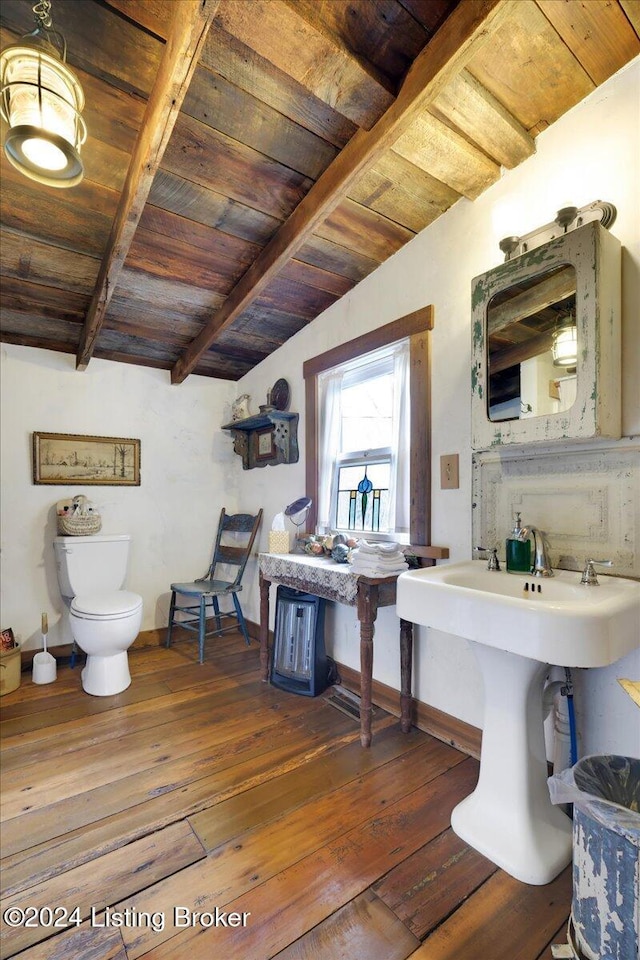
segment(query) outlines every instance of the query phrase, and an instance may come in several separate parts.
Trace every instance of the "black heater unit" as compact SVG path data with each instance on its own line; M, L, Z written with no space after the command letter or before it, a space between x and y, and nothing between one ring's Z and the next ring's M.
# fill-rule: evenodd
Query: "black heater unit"
M325 600L316 596L281 585L277 589L275 635L271 673L271 684L289 692L314 697L322 693L328 686L328 668L324 638L324 622Z

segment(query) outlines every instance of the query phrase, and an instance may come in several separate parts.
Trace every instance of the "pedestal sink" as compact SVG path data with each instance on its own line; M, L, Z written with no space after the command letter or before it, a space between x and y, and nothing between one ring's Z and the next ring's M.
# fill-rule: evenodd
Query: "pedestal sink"
M485 707L480 773L477 789L452 811L452 828L461 838L514 877L530 884L548 884L571 860L571 821L561 810L550 803L543 726L542 690L551 664L569 667L600 667L614 662L640 645L640 582L604 576L597 587L580 584L580 573L559 571L550 579L488 571L485 561L471 561L429 569L408 571L399 577L397 585L397 613L400 618L466 638L471 642L484 679Z

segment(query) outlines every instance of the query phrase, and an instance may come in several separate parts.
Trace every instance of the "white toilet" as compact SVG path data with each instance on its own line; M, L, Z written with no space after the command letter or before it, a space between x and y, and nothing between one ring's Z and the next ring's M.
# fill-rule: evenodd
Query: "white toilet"
M70 623L72 635L80 648L88 655L82 674L82 685L85 692L95 696L112 696L125 690L131 683L127 651L140 631L143 599L137 594L121 589L125 579L130 542L130 535L65 536L55 537L54 542L58 579L62 595L72 599L70 610Z

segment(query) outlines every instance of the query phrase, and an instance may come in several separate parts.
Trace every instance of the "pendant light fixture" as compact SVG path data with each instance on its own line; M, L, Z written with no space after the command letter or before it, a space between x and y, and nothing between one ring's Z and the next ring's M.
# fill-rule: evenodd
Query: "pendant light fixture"
M552 349L553 365L566 368L575 367L577 363L577 328L573 318L569 317L563 322L554 335Z
M0 55L0 112L9 125L4 144L5 153L12 165L29 178L49 186L62 188L74 186L82 180L84 172L79 150L86 139L86 126L81 115L84 104L84 95L78 79L66 64L66 43L62 34L52 28L51 0L41 0L33 8L37 28L19 42L4 49Z

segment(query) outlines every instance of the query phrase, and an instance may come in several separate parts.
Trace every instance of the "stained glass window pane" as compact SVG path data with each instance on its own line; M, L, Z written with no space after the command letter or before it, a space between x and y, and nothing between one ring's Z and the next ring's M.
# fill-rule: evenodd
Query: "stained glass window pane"
M364 475L365 463L353 464L339 468L337 504L337 529L365 532L385 532L389 530L389 500L390 462L367 464L367 478L372 482L372 489L364 498L358 490L358 486Z

